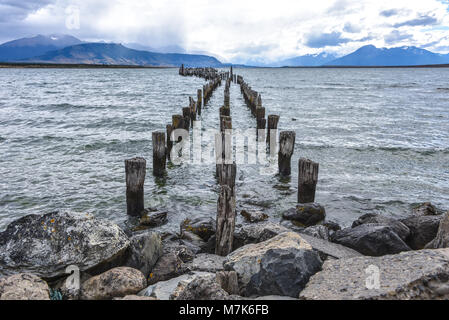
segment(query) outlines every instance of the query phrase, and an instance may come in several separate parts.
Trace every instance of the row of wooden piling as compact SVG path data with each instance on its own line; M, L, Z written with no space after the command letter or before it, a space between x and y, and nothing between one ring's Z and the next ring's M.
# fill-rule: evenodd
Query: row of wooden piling
M252 113L256 118L258 131L264 132L267 128L266 142L276 141L279 119L279 115L268 115L268 122L265 116L265 109L262 105L261 95L247 84L242 77L233 73L232 66L230 72L219 72L211 68L185 68L181 66L179 74L185 76L197 76L208 80L207 84L197 91L197 102L189 96L189 106L182 109L182 114L172 115L172 123L167 125L166 132L153 132L153 175L162 177L166 171L166 163L170 156L174 141L172 135L174 129L184 129L189 130L193 123L201 113L201 107L205 105L216 88L221 85L221 81L225 79L224 98L223 105L219 108L220 132L216 137L216 175L220 188L219 197L217 205L215 254L224 256L232 252L236 214L236 199L235 182L237 168L232 156L231 134L227 130L232 128L232 119L230 109L230 90L232 82L239 84L245 101ZM134 158L125 161L127 213L132 216L139 216L144 209L144 184L146 169L146 160L142 158ZM319 164L307 159L301 158L298 162L298 203L305 203L314 202L318 176ZM296 136L294 131L282 131L279 135L278 168L280 177L287 177L291 175L291 158L294 152L295 140ZM258 134L258 139L265 138L265 134Z
M242 76L237 75L236 80L239 85L246 104L250 109L252 113L256 118L258 132L265 129L265 124L268 123L266 138L266 142L273 146L276 139L278 124L280 119L278 115L268 115L268 121L265 120L265 109L262 105L262 101L261 94L251 88L244 80ZM318 174L319 164L304 158L300 158L298 162L298 203L305 203L314 202L316 186L318 179ZM289 177L291 174L291 158L294 152L296 133L293 131L282 131L279 135L278 168L280 177Z
M191 75L202 77L209 82L201 89L197 89L197 98L196 102L192 97L189 97L189 106L182 108L182 114L178 114L172 115L172 122L166 125L166 131L158 131L152 132L153 158L153 175L160 178L166 174L166 168L167 160L170 160L170 155L173 147L174 141L173 131L177 129L184 129L188 131L192 126L198 115L201 116L201 110L211 97L214 90L220 85L224 75L215 69L211 68L186 69L183 65L178 73L186 76ZM146 172L146 159L139 157L125 160L126 188L127 214L131 216L140 216L144 208L144 184ZM175 142L181 142L181 137Z

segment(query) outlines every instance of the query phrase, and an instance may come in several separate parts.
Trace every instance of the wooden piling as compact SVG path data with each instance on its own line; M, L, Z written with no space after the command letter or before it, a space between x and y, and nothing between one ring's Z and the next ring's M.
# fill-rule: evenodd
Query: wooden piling
M169 161L171 158L171 151L173 146L173 142L171 139L173 128L171 124L167 124L166 127L166 156Z
M308 159L302 158L298 160L298 203L313 203L315 200L315 195L318 178L319 164L312 161Z
M286 177L291 175L291 158L294 151L295 139L296 135L294 131L284 131L280 133L279 144L278 161L279 173L281 177Z
M144 208L144 184L146 172L146 159L137 157L131 159L125 160L126 186L126 194L127 210L127 214L131 216L140 216Z
M277 134L277 130L280 117L277 115L269 115L268 117L267 134L267 138L266 142L270 144L271 142L270 140L271 134L272 129L275 135Z
M165 136L165 132L157 131L152 133L153 155L153 174L156 176L162 176L165 174L166 164L166 157Z
M191 108L189 107L184 107L183 109L182 107L183 115L183 122L184 126L183 128L188 131L190 129L191 119Z
M235 207L236 202L235 193L236 163L231 164L224 164L221 166L220 179L221 188L217 206L216 231L216 240L215 253L218 255L225 256L229 254L232 250L235 226L235 220L236 216Z
M203 90L199 89L197 91L197 100L198 114L201 115L202 101L202 91Z

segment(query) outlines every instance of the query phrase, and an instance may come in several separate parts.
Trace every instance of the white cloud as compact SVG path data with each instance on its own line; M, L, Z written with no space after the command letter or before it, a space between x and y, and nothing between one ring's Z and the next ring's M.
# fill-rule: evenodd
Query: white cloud
M180 45L191 51L204 51L218 54L229 61L244 62L250 60L266 61L325 50L345 54L365 44L380 46L412 45L421 46L428 45L427 49L438 51L448 47L447 31L440 28L449 24L448 1L428 0L317 0L313 1L285 0L270 1L262 0L188 0L143 1L135 0L100 0L92 1L70 0L55 0L35 1L33 5L19 8L11 0L0 0L0 34L0 38L6 40L38 33L69 33L87 40L102 40L118 42L136 42L153 47L173 45ZM80 30L65 30L65 10L70 4L80 7ZM15 19L6 21L5 17L8 12L15 12Z

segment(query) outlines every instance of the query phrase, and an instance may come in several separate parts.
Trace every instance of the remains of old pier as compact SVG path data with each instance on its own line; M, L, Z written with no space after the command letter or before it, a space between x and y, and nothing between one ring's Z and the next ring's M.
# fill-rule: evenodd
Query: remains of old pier
M278 137L279 115L271 114L266 117L266 109L262 103L262 97L260 93L254 90L246 83L241 75L234 74L233 67L228 73L211 68L187 68L182 65L178 72L182 76L193 76L202 78L208 82L196 91L196 102L193 97L189 97L188 106L182 107L181 113L172 115L172 122L166 126L166 132L157 131L153 133L153 174L158 177L163 177L166 173L166 161L172 161L177 155L172 152L182 152L182 148L173 148L179 143L183 143L183 139L190 139L189 134L190 129L196 126L198 117L201 117L201 112L205 110L214 91L225 81L223 105L218 108L218 116L221 130L216 134L215 143L216 176L219 187L219 195L217 205L215 249L215 254L224 256L232 252L236 215L236 193L235 182L237 171L237 166L233 159L231 100L230 92L232 83L237 83L244 100L255 119L258 145L262 142L268 146L266 150L258 150L259 153L270 151L271 156L278 155L278 174L282 178L291 176L291 160L295 149L296 135L294 131L283 131L279 133L279 144ZM142 158L126 159L127 202L128 214L136 217L142 214L144 208L143 197L143 189L146 167L146 160ZM318 164L302 157L298 162L298 203L314 203L318 178Z

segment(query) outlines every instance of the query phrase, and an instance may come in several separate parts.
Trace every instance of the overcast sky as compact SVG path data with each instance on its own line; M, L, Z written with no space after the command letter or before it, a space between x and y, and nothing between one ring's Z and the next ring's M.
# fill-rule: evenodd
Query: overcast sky
M252 61L267 62L282 58L324 51L345 54L369 43L379 47L416 46L436 52L449 53L449 0L270 0L218 0L89 0L0 0L0 42L40 34L64 33L73 35L83 40L92 41L100 40L124 43L135 43L155 47L178 45L190 51L203 51L212 53L227 61L236 63ZM79 29L77 22L77 12L79 12Z

